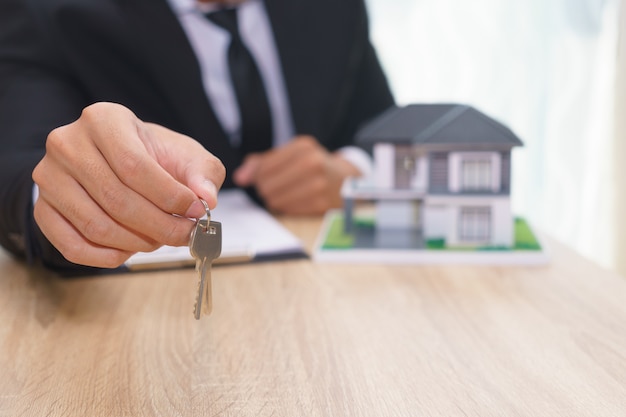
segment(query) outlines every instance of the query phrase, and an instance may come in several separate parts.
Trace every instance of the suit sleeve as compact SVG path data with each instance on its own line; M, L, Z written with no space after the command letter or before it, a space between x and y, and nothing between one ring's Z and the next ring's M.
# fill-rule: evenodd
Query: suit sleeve
M335 149L345 146L353 145L355 133L362 124L395 104L394 99L386 77L376 52L369 38L369 22L364 4L359 0L359 17L355 32L352 53L351 71L345 86L336 115L336 124L331 142L331 148Z
M33 182L31 178L32 171L45 152L45 143L48 133L55 128L77 119L85 103L79 91L72 83L60 64L60 52L55 50L51 34L47 33L44 24L45 20L40 9L36 13L29 0L3 0L0 4L0 244L11 253L30 262L40 260L47 266L55 268L79 268L64 259L42 234L34 221L32 211L32 200Z

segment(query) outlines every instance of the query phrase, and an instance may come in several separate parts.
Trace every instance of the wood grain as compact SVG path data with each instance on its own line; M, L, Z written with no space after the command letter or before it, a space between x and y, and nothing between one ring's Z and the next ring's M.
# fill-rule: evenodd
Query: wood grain
M549 267L502 267L346 265L316 264L306 260L216 267L213 273L214 309L210 318L194 321L192 311L196 277L192 269L68 279L28 267L0 253L0 416L484 416L626 416L626 280L600 268L550 239L553 261ZM311 247L320 219L281 219Z

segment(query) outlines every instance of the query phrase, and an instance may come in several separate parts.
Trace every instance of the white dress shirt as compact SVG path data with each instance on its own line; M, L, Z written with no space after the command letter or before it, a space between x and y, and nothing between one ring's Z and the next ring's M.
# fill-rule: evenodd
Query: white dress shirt
M208 20L203 14L218 9L219 5L198 3L194 0L168 0L184 29L199 62L205 91L212 104L219 121L230 137L233 145L238 146L240 139L240 119L236 99L229 72L227 58L227 49L230 42L230 36L227 31ZM249 0L238 6L238 19L240 35L256 62L266 90L272 117L274 146L279 146L292 139L295 134L286 90L269 20L263 3L259 0Z

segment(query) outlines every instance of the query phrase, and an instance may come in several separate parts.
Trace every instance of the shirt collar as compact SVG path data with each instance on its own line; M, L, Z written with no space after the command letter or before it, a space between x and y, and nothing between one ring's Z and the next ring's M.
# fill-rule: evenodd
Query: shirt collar
M196 10L196 0L167 0L170 6L176 15L180 15L193 12Z
M207 13L219 9L223 7L222 5L209 3L203 4L198 3L196 0L167 0L175 14L180 15L191 13L198 13L196 12ZM248 3L253 2L249 0L244 3Z

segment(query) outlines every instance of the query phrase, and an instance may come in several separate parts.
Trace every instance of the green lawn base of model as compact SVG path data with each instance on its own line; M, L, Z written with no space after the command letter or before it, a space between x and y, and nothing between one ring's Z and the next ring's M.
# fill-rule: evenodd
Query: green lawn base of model
M527 222L521 218L515 218L514 223L515 243L513 247L497 246L481 246L477 247L461 246L447 247L444 239L435 239L427 240L426 245L426 250L443 251L441 250L459 251L541 251L541 246L535 236ZM354 244L354 237L344 232L344 219L341 214L337 214L331 220L325 240L322 247L324 249L352 249ZM374 219L370 218L356 218L353 227L373 230L375 226Z

